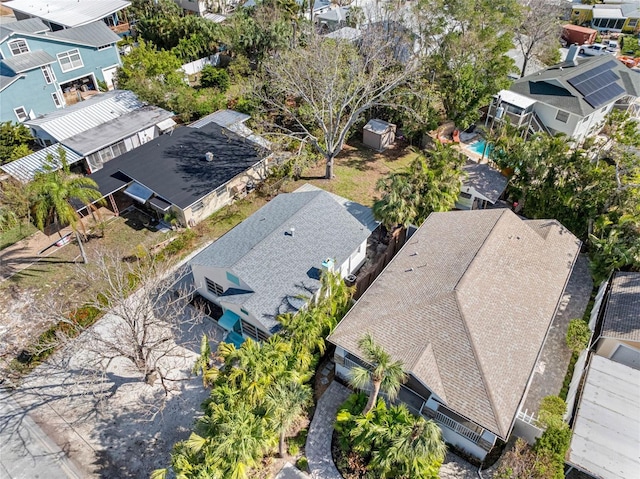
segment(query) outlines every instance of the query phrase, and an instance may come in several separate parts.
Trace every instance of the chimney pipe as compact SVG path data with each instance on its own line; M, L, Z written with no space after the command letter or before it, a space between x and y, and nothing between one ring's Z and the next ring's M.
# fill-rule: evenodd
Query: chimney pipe
M580 47L576 44L572 44L569 48L567 56L564 62L571 63L571 62L575 63L577 58Z

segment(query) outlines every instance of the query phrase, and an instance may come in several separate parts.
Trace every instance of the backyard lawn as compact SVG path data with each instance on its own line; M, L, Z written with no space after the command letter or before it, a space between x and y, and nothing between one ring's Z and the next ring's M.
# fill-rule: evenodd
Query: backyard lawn
M346 145L335 161L335 178L330 181L323 178L325 171L324 162L320 162L315 166L306 170L300 180L288 183L282 190L292 191L305 183L309 183L349 199L367 206L372 206L377 196L375 186L378 180L392 171L396 171L405 168L418 155L408 148L400 146L396 143L395 148L379 153L366 147L359 142L352 142Z

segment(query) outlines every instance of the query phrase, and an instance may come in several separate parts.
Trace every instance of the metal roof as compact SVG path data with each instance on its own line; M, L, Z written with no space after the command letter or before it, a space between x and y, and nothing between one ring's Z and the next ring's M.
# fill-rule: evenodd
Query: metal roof
M2 63L17 74L25 72L49 64L57 62L50 54L42 50L35 50L10 57L2 60Z
M350 27L343 27L332 32L325 35L325 38L330 38L334 39L347 40L354 41L360 38L363 34L358 29Z
M597 478L604 479L626 479L637 477L640 465L640 371L602 357L594 355L591 359L573 429L573 434L568 455L569 463Z
M72 150L60 144L55 144L19 159L3 165L0 168L8 174L24 183L30 182L33 178L36 172L42 171L45 164L46 159L49 154L56 158L58 157L60 148L66 152L66 159L69 164L73 164L82 159L82 157Z
M202 16L206 19L216 23L221 23L223 22L228 18L224 15L212 13L206 13Z
M224 110L220 110L210 114L188 125L191 128L200 128L211 123L214 123L225 128L228 128L232 125L243 122L249 119L250 115L232 110L226 109Z
M33 18L17 21L6 22L2 21L7 17L0 16L0 42L3 41L7 37L14 33L40 33L48 31L50 29L39 19Z
M6 88L13 83L21 78L25 78L24 77L23 75L19 75L9 76L0 74L0 91L4 90Z
M131 2L124 0L13 0L3 3L3 6L22 13L67 27L73 27L88 24L102 19L129 6Z
M598 18L615 19L624 19L625 17L622 12L619 8L595 8L592 10L594 19Z
M46 33L46 37L89 46L98 47L116 43L122 39L115 33L102 21L99 21L84 25L52 32Z
M144 106L137 98L133 92L125 90L116 90L99 95L96 95L89 99L71 106L25 122L26 125L37 130L42 130L58 141L62 141L66 139L79 134Z
M173 113L158 107L152 106L145 106L108 121L97 126L77 134L62 141L65 145L84 156L91 154L130 136L145 129L158 124L173 117Z

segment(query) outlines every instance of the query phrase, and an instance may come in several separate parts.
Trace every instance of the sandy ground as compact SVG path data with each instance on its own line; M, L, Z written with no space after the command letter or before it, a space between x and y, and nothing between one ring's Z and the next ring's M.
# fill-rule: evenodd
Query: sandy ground
M203 333L209 334L213 349L222 336L217 324L206 318L191 323L187 318L178 341L179 355L167 359L164 364L172 381L168 383L171 390L167 397L159 381L153 386L145 384L137 371L133 371L126 360L117 359L104 371L87 367L93 361L89 335L82 335L66 348L58 352L26 378L18 389L12 391L11 396L62 449L88 478L146 478L154 469L168 466L172 444L189 436L196 417L200 414L200 405L209 392L202 386L201 379L189 374L198 352L200 339ZM108 314L93 327L102 337L110 335L118 319ZM7 424L7 417L0 417L0 429Z

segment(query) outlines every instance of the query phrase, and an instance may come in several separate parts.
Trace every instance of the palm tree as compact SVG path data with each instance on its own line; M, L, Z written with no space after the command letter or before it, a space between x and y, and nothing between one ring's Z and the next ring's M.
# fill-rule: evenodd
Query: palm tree
M367 414L373 409L380 391L385 392L391 401L396 398L402 384L406 379L406 375L404 371L402 362L398 361L392 361L391 357L380 345L376 344L372 336L368 332L358 343L358 347L362 352L365 360L371 365L371 369L358 366L351 369L351 373L350 384L354 387L360 389L364 389L371 383L372 387L368 401L363 411L363 415Z
M66 154L63 149L59 149L59 161L54 160L53 155L48 155L43 170L36 173L32 182L29 186L29 193L33 195L32 207L34 220L38 228L43 229L45 225L55 222L62 226L66 224L70 225L76 237L84 263L89 263L78 230L82 230L85 234L85 228L78 213L76 208L78 204L92 208L94 203L103 204L102 195L97 188L97 184L92 179L71 173L66 158Z
M267 416L270 418L271 422L279 432L279 453L280 457L284 457L285 453L285 435L289 429L304 412L306 407L310 402L312 397L311 388L307 385L302 384L296 381L280 381L273 386L267 394L266 398Z
M211 387L219 375L219 372L217 368L211 366L211 349L208 337L205 333L201 339L200 354L192 370L192 374L196 374L202 373L203 385L205 387Z

